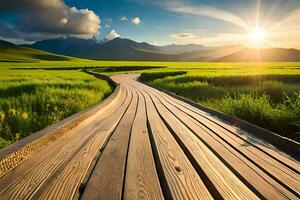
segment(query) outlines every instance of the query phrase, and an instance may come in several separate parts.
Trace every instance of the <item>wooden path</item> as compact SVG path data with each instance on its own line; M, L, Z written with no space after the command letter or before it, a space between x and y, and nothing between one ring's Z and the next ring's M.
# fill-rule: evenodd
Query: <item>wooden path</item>
M0 161L0 199L101 199L105 200L116 199L177 199L181 200L206 199L300 199L300 163L281 151L241 130L233 125L189 104L170 96L163 92L136 81L137 75L118 75L111 78L119 84L118 90L103 103L75 117L27 139L5 150Z

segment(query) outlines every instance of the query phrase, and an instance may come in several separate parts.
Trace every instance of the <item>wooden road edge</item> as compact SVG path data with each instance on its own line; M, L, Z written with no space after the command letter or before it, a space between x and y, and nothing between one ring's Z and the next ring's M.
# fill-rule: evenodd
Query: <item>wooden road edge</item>
M159 87L150 84L146 82L142 81L138 78L138 81L149 86L165 93L175 98L202 110L206 112L214 117L216 117L221 120L228 124L228 123L232 124L237 127L244 131L249 135L251 135L270 144L279 150L289 155L296 160L300 162L300 143L299 143L288 138L280 135L251 123L233 116L226 114L216 110L212 109L181 96L177 95L174 93Z
M90 117L95 114L99 110L107 105L116 98L120 92L120 86L115 82L108 76L104 75L94 74L91 72L87 72L91 75L93 75L97 78L100 78L108 81L111 85L115 87L114 92L104 100L98 103L68 117L58 122L32 134L4 148L0 150L0 178L5 174L11 170L16 167L28 158L33 154L39 151L43 148L48 145L49 141L44 141L47 140L54 141L66 132L67 132L78 126L82 121Z

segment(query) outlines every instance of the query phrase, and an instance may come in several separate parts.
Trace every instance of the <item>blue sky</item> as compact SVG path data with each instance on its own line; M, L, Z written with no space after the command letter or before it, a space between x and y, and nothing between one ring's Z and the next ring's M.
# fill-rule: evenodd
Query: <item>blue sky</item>
M186 43L195 43L194 40L180 39L171 36L177 33L190 33L196 37L202 38L218 36L218 34L235 33L245 34L248 30L236 25L236 24L209 16L192 14L183 12L176 12L168 8L168 3L162 3L169 0L163 1L116 0L112 1L106 0L85 0L81 1L75 0L68 0L67 4L73 5L82 8L89 8L95 11L102 19L101 24L100 37L104 37L113 29L122 37L130 38L139 41L144 41L157 44ZM240 17L246 21L252 21L255 17L257 6L260 5L261 21L265 18L269 17L274 21L279 21L295 9L300 6L300 1L296 0L263 0L259 1L255 0L194 0L192 1L168 1L175 4L179 2L183 5L198 7L214 8L218 11L224 11ZM133 25L130 20L135 17L139 17L142 22L139 26ZM120 21L121 16L125 16L129 19L129 22Z
M109 38L113 38L117 36L128 38L138 41L143 41L160 45L176 43L177 44L197 43L213 46L235 44L241 44L246 45L251 42L248 36L252 29L258 28L263 29L266 36L268 36L265 42L273 46L296 47L300 47L300 43L291 42L291 38L295 40L299 41L300 28L296 27L297 21L300 20L300 0L64 0L54 0L55 6L61 8L57 10L46 0L38 0L43 3L38 3L34 0L28 0L30 5L22 5L21 0L11 0L12 6L3 5L4 0L0 0L0 19L5 31L0 32L0 38L6 38L10 35L16 35L16 38L8 38L12 40L30 41L61 36L70 35L86 38L92 37L94 34L98 39ZM41 20L37 20L39 14L33 16L29 13L30 9L34 11L39 10ZM49 11L48 15L44 14L46 10ZM287 36L287 32L291 32L291 34ZM260 20L256 20L258 15ZM53 17L53 22L49 20ZM14 34L9 34L10 30ZM127 20L121 20L122 17ZM63 13L67 13L65 17Z
M240 30L240 28L230 23L204 16L197 16L173 12L168 10L162 5L154 4L147 2L139 3L139 1L109 0L85 0L81 1L75 0L69 0L65 3L81 8L87 8L91 9L101 17L101 22L100 37L103 38L113 29L122 37L129 38L139 41L166 43L177 42L169 36L172 34L182 32L189 32L197 35L208 36L222 31L227 32L234 30ZM232 0L206 1L194 1L193 3L204 5L208 5L216 7L226 7L234 12L235 11L239 12L239 8L245 7L245 1L249 7L254 5L252 0L244 0L243 3L232 3ZM129 22L135 17L139 17L143 23L137 26ZM122 16L127 16L128 21L119 21ZM228 7L228 3L232 5ZM105 28L107 24L109 27Z

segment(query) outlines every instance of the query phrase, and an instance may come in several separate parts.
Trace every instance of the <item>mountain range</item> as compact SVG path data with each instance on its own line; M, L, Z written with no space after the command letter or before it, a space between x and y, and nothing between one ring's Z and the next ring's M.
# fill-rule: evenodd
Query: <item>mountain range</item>
M186 45L177 45L157 46L149 44L145 42L136 42L130 39L116 38L110 41L99 41L95 39L88 39L88 40L71 37L62 38L40 41L26 47L38 49L53 53L88 59L99 60L113 60L136 61L208 61L219 58L223 56L228 55L242 49L242 46L237 45L217 47L208 47L201 45L192 44Z
M33 59L50 60L57 60L74 59L71 57L75 57L94 60L139 61L154 61L195 62L211 61L224 62L256 62L260 61L273 62L293 62L300 61L300 51L296 49L273 48L263 49L254 49L246 48L240 45L234 45L211 47L196 44L182 45L176 45L158 46L143 42L138 42L128 39L118 37L110 41L100 41L94 38L92 39L83 39L72 37L67 37L61 38L39 41L29 45L18 46L4 41L0 41L0 53L8 57L12 54L17 54L22 61L22 56L26 55Z

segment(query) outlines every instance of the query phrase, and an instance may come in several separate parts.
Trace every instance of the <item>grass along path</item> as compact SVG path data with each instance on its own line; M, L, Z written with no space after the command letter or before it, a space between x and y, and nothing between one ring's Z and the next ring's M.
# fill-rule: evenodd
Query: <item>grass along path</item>
M153 85L163 88L217 110L240 118L300 142L300 75L276 75L272 74L268 75L246 75L242 76L238 75L224 76L201 76L193 74L189 74L176 76L170 76L164 72L166 76L155 79L155 77L159 77L157 73L143 73L141 79L147 79ZM154 78L151 80L151 74Z
M28 70L19 71L3 70L2 69L0 79L0 149L7 145L59 121L73 114L99 102L111 93L112 89L106 81L100 80L84 73L79 71L64 71Z

